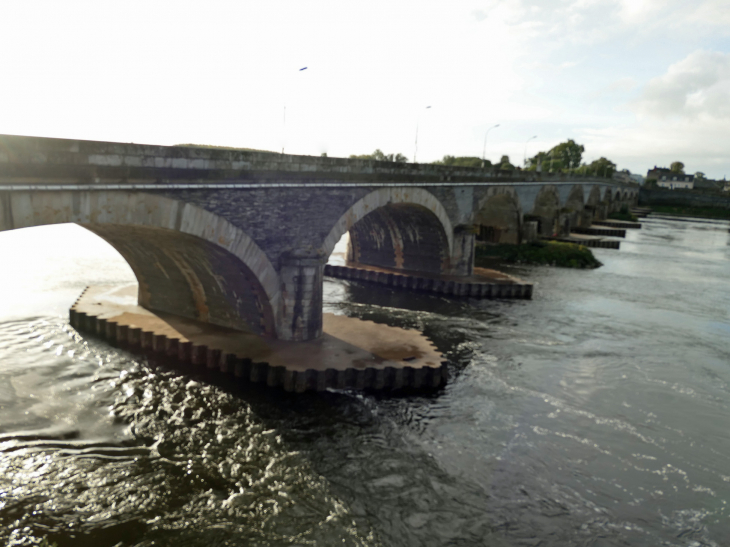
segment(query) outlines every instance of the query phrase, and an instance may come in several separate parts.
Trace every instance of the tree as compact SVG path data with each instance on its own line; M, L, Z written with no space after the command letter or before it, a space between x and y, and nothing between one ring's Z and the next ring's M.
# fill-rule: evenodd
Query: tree
M561 161L563 165L569 169L578 167L581 165L582 155L585 150L584 146L576 143L572 138L567 141L559 144L552 148L547 154L549 156Z
M352 159L356 159L371 160L388 162L403 163L408 163L408 158L402 154L399 153L395 154L387 154L383 153L380 149L376 149L372 154L356 155L350 155L349 157Z
M616 170L616 164L612 162L604 157L601 158L592 162L587 167L587 174L591 174L597 176L610 178Z
M527 160L529 169L536 168L539 161L543 172L559 172L564 168L577 168L581 165L582 155L585 150L584 146L577 144L574 140L570 139L567 141L559 144L546 152L540 152L535 156Z
M477 157L458 157L447 155L445 155L442 160L438 160L432 163L440 165L457 166L459 167L490 168L492 164L489 160L483 160Z
M684 165L682 162L676 161L670 164L670 170L672 173L683 174L684 172Z
M697 181L702 181L707 180L706 177L706 175L702 172L696 172L694 176L696 182Z
M511 164L508 156L504 154L501 158L499 168L501 170L507 170L511 171L515 169L515 167Z

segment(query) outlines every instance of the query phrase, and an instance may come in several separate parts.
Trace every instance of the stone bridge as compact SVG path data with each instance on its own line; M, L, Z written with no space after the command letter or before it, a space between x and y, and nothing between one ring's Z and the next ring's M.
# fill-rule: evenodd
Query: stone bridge
M171 147L0 135L0 230L61 223L77 223L105 239L128 261L138 280L140 306L226 327L289 340L306 340L318 337L322 330L322 289L324 265L341 236L350 232L350 259L361 264L432 274L471 275L476 237L498 242L520 243L536 232L547 236L589 223L636 201L639 189L606 179L551 177L529 172L503 172L422 164L405 164L198 147Z

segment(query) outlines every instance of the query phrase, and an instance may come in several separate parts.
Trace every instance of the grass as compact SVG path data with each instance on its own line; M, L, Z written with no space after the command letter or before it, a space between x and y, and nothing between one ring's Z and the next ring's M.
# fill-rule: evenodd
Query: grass
M716 207L679 206L661 205L650 205L652 212L681 216L701 218L706 218L730 220L730 208Z
M551 241L536 241L521 245L513 245L503 244L478 246L475 252L475 266L489 266L489 259L497 258L510 263L541 265L547 265L570 268L596 268L602 265L588 248L579 244Z

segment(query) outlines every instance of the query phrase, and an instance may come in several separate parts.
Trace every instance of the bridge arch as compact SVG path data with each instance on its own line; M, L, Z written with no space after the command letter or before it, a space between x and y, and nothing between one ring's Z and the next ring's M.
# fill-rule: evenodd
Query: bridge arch
M536 197L534 207L531 215L536 218L538 225L538 233L541 235L552 236L557 230L557 224L560 208L560 201L558 192L556 187L552 185L547 185L542 188Z
M601 194L599 185L593 185L590 191L584 206L583 222L583 226L589 226L593 220L598 220L601 215Z
M118 191L19 191L0 196L0 230L64 223L76 223L104 239L117 250L130 265L139 283L138 302L144 307L226 327L275 336L279 293L278 275L267 257L254 241L241 230L220 217L193 205L155 194Z
M473 217L473 223L479 231L476 239L493 243L519 244L521 240L522 209L518 195L512 187L490 191L480 202Z
M562 209L559 221L561 234L568 235L572 227L581 226L585 224L584 214L585 206L585 199L584 190L582 185L573 185Z
M366 195L349 208L337 221L325 239L322 248L322 254L327 258L344 233L350 232L350 246L348 256L353 262L388 268L437 273L442 273L450 270L454 239L454 231L449 217L440 201L431 193L420 188L400 188L389 187L376 190Z

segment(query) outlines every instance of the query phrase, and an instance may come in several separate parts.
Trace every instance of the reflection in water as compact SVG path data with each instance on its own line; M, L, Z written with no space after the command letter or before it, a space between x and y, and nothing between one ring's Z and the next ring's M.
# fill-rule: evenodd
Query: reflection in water
M727 503L730 498L730 437L726 432L730 409L730 294L728 226L649 219L641 230L630 232L620 251L597 251L604 267L594 271L511 267L512 273L536 283L533 301L480 301L398 292L384 287L331 280L325 282L325 310L424 331L450 359L451 382L437 394L408 398L352 393L290 395L269 389L238 391L149 366L145 361L77 333L66 324L67 309L87 283L128 282L132 274L118 255L99 239L72 225L0 233L0 253L6 266L0 278L0 541L20 546L45 536L61 545L183 545L723 545L730 534Z

